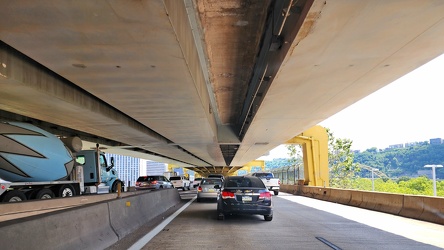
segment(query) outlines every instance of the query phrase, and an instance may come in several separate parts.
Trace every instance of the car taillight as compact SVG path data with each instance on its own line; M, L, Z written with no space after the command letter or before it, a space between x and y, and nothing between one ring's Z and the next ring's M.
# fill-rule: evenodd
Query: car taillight
M236 195L232 192L226 191L222 191L221 195L222 199L234 198L235 196Z
M271 193L269 192L263 192L261 193L260 194L259 199L262 199L260 198L265 199L271 199Z
M278 182L279 186L281 183L279 179Z
M151 181L151 184L157 184L157 180L153 180L155 181Z
M137 181L135 185L138 186L141 184L138 182Z
M197 192L202 192L202 187L200 185L197 189Z

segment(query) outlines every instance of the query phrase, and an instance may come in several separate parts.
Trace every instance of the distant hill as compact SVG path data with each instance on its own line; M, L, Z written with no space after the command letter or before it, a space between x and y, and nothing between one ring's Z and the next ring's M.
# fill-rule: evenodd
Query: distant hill
M431 145L426 142L419 145L414 145L402 148L390 148L381 150L381 149L374 148L368 149L362 152L354 152L354 162L366 165L378 169L387 175L392 178L403 177L401 176L416 177L431 173L431 168L424 168L425 165L444 165L444 144ZM437 168L436 173L436 177L439 179L444 179L444 168ZM366 171L362 171L363 176L367 175Z

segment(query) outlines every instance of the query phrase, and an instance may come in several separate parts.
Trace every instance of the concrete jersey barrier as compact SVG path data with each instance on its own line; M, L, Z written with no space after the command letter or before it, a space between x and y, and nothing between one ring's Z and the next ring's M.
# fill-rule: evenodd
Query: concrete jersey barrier
M440 197L419 196L399 194L353 190L347 190L319 187L308 186L292 187L295 185L281 185L281 191L303 196L324 200L341 204L353 206L371 210L378 211L410 218L434 223L444 225L444 198Z
M166 189L158 191L146 192L136 195L85 205L33 216L0 222L0 235L1 249L34 249L37 247L40 249L61 249L65 250L76 249L92 250L99 249L104 249L115 243L122 238L169 209L180 204L181 200L178 191L174 189Z

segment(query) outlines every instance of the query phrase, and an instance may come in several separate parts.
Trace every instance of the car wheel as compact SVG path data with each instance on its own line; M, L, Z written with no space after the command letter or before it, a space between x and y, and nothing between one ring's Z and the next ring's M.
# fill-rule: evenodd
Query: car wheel
M201 202L201 199L199 198L196 199L197 202Z
M273 215L264 215L264 220L267 221L272 221L273 217Z
M279 193L279 191L274 191L274 195L278 195Z

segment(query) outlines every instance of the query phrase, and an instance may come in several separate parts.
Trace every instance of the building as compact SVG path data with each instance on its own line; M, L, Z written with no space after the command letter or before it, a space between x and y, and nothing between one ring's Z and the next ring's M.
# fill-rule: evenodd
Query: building
M389 145L390 150L391 149L398 148L403 148L404 146L404 144L396 144L392 145Z
M144 172L148 175L164 175L164 174L168 169L168 164L157 162L150 161L146 161L146 172Z
M109 165L110 163L110 158L114 156L114 167L117 172L120 179L124 182L126 186L134 186L136 181L139 176L150 175L164 175L168 168L168 164L156 162L132 157L106 153L105 155Z
M125 184L125 186L134 186L137 179L142 172L146 176L146 160L141 159L132 157L106 153L105 155L109 165L110 163L110 158L114 156L114 168L117 172L119 177Z
M429 140L431 145L438 145L443 143L443 142L442 138L434 138Z

